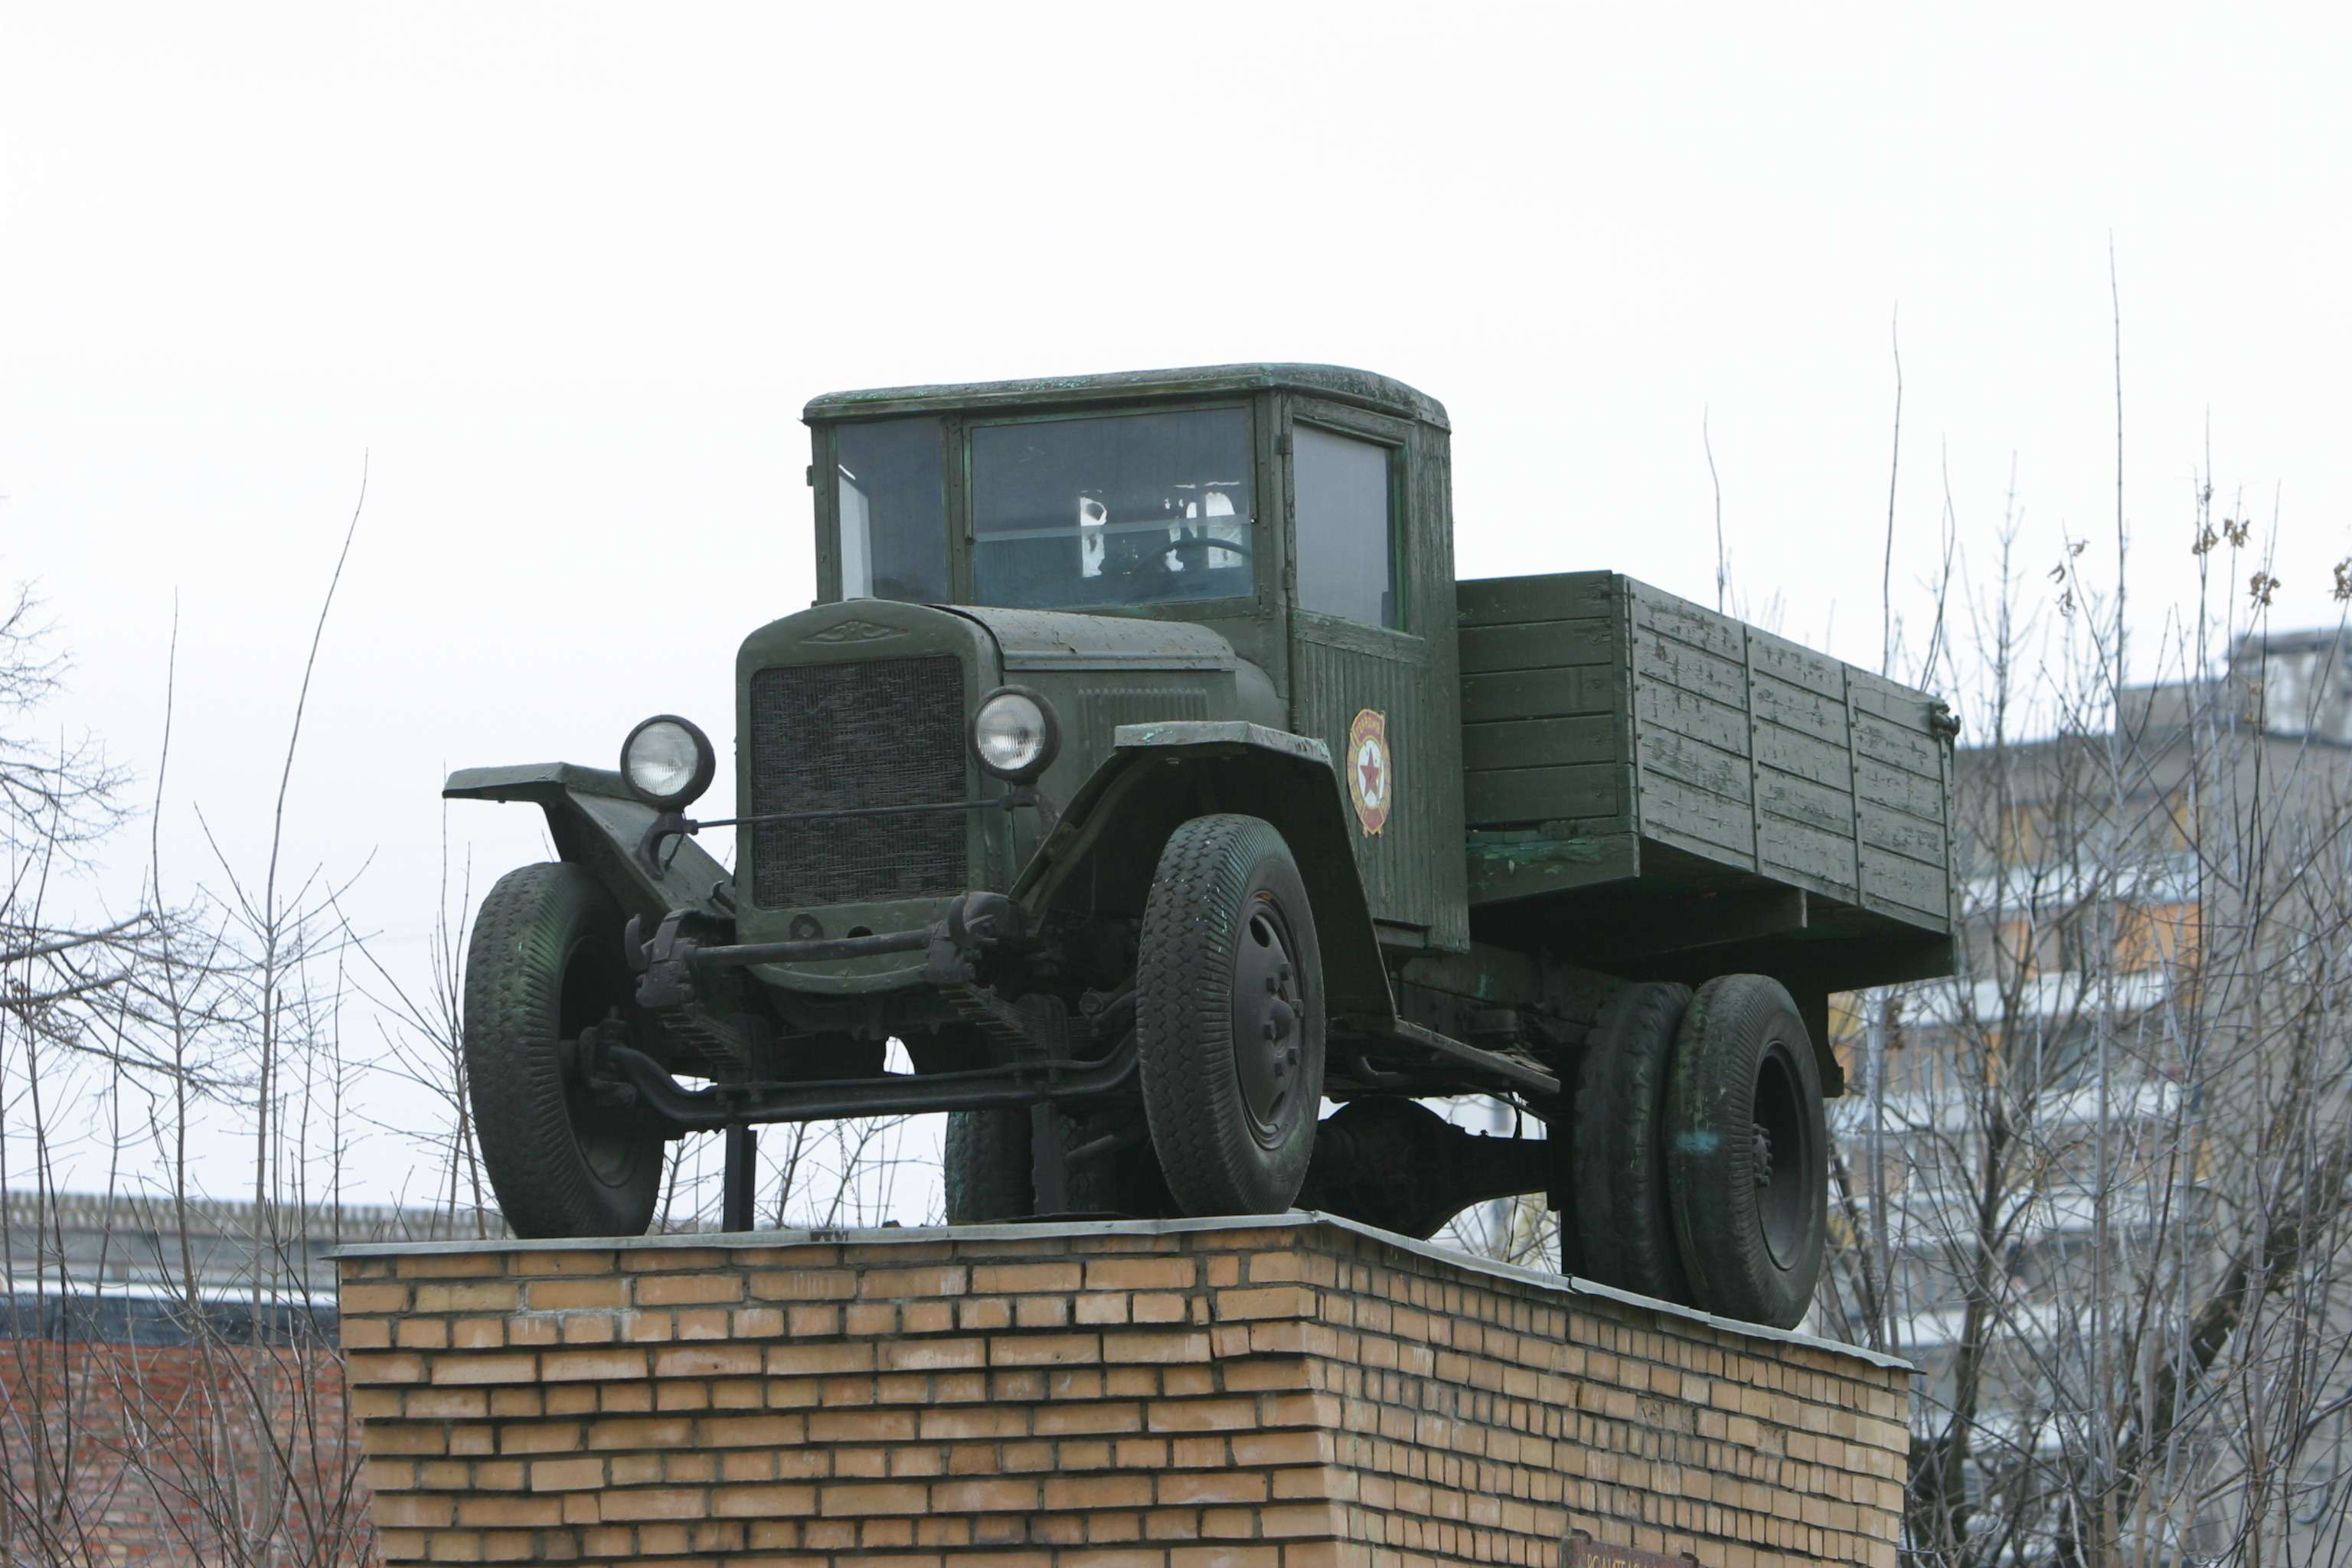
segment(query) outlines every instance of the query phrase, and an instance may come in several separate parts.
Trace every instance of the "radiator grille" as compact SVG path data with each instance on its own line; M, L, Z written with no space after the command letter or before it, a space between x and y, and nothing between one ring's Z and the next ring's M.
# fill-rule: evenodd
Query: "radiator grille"
M950 655L771 668L754 673L750 692L751 815L963 800L967 788L964 697L961 662ZM967 878L967 816L961 812L763 825L753 828L754 900L762 908L792 908L950 895L963 890Z

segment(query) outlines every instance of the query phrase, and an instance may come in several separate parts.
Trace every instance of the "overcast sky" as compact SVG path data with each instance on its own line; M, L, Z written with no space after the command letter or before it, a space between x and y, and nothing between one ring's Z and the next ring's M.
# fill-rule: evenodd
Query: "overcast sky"
M258 851L310 625L368 460L367 507L321 653L288 827L292 859L359 880L349 907L394 969L420 973L440 875L446 767L561 757L604 764L637 717L672 708L724 731L734 644L814 591L803 402L838 387L1264 359L1341 362L1401 376L1450 407L1463 574L1611 567L1711 603L1716 526L1701 421L1711 430L1737 595L1786 632L1876 665L1897 312L1905 390L1896 594L1918 611L1948 475L1963 546L1986 571L2013 466L2029 591L2071 534L2113 543L2116 460L2110 237L2121 286L2126 512L2148 632L2190 591L2189 498L2209 436L2224 504L2274 530L2280 626L2333 623L2327 569L2352 550L2345 366L2352 362L2352 110L2342 8L1658 8L1292 5L100 7L0 5L0 581L36 580L78 665L62 718L152 771L176 605L180 693L164 856L182 877L208 876L198 805L234 858ZM452 854L481 887L541 848L528 808L458 805L446 816ZM405 1157L381 1140L358 1168L373 1192L398 1186Z

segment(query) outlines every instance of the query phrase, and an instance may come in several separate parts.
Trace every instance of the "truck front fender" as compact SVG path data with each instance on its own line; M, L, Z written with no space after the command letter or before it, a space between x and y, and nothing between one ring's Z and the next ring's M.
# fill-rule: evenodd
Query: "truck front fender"
M1299 866L1313 907L1329 1013L1379 1022L1394 1018L1388 981L1349 836L1349 815L1324 742L1244 721L1202 721L1118 726L1112 752L1083 784L1014 883L1013 897L1037 914L1054 909L1087 915L1140 912L1162 848L1177 826L1200 815L1229 812L1262 817L1282 833Z
M731 878L723 867L691 838L680 836L666 840L659 851L659 867L648 863L638 849L658 813L629 793L618 772L562 763L462 769L450 774L442 792L445 798L528 802L541 806L560 858L582 865L617 899L626 913L646 916L648 928L675 909L690 908L721 920L732 921Z

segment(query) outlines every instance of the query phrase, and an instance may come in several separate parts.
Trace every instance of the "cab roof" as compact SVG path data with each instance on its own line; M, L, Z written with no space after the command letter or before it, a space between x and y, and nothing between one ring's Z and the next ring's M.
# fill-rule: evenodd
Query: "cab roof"
M829 393L808 402L803 420L814 423L875 416L1024 405L1045 406L1272 389L1293 390L1413 419L1441 429L1450 429L1444 405L1403 383L1378 374L1340 366L1304 363L1257 363L947 384L902 386Z

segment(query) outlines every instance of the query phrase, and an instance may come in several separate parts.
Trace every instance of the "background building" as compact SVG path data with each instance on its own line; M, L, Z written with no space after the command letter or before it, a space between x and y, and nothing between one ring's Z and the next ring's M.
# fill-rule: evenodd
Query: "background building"
M248 1203L14 1193L0 1206L0 1565L135 1562L329 1565L372 1560L364 1466L341 1375L331 1247L357 1240L440 1239L502 1233L482 1218L384 1207L260 1208Z
M2347 1304L2344 1249L2352 931L2352 708L2334 633L2238 642L2219 677L2123 690L2099 721L2013 742L1981 722L1957 763L1968 935L1956 978L1888 995L1853 1016L1845 1046L1856 1094L1832 1108L1843 1152L1843 1251L1826 1294L1843 1331L1915 1359L1924 1370L1909 1485L1914 1546L1945 1560L1992 1563L2128 1542L2169 1560L2221 1555L2253 1533L2323 1561L2344 1552Z

